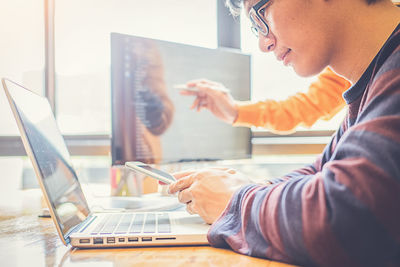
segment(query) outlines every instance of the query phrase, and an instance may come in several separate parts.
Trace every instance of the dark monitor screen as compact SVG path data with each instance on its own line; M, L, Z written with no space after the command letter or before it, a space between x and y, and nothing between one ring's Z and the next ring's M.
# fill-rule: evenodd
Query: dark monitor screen
M190 161L232 159L247 158L251 156L250 129L242 127L234 127L218 119L206 109L199 112L190 109L194 100L194 96L184 96L180 94L179 89L173 87L177 84L184 84L189 80L204 78L222 83L230 90L233 97L238 100L250 100L250 56L233 50L203 48L194 46L116 33L111 33L111 70L112 92L112 165L123 164L127 161L140 161L148 163L164 163Z

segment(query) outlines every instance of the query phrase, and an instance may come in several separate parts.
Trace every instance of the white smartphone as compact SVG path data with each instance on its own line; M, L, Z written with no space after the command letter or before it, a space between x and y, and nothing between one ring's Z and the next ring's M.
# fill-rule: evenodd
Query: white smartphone
M150 177L154 178L167 184L171 184L177 180L170 174L161 170L154 168L147 164L140 162L136 161L132 162L126 162L125 165L129 169L143 173L149 176Z
M183 84L177 84L173 86L175 87L174 88L181 90L192 92L199 92L199 89L196 87L188 87L187 85ZM223 87L221 88L217 87L219 88L215 88L212 90L219 91L224 93L228 93L230 92L229 89Z
M197 92L199 91L197 87L188 87L184 84L178 84L174 85L174 88L176 89L192 92Z

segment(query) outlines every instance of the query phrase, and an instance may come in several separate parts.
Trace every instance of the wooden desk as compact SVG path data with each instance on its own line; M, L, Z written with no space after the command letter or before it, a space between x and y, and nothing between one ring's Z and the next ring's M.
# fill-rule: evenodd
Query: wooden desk
M230 250L213 248L208 246L166 247L138 248L92 249L75 249L63 245L58 236L52 220L48 218L39 218L40 206L33 203L40 203L41 194L37 189L27 191L20 191L12 196L14 200L9 199L9 209L3 198L0 207L0 266L7 266L132 266L203 266L267 266L276 267L291 266L282 263L240 255Z

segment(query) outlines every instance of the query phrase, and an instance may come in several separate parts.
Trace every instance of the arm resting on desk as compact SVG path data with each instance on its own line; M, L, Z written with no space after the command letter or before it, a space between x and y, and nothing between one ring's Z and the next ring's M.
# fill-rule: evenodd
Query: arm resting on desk
M397 266L400 262L400 211L400 186L399 182L400 172L400 143L395 140L400 140L400 114L387 116L385 112L398 109L400 96L391 96L391 101L381 101L383 98L373 98L375 108L370 114L366 109L358 124L344 132L338 131L337 135L325 149L323 156L313 165L292 173L279 182L272 185L248 185L236 192L227 208L218 220L211 227L208 236L211 245L218 247L230 247L239 253L302 265L348 266ZM340 142L336 142L341 134ZM321 160L327 163L321 165Z

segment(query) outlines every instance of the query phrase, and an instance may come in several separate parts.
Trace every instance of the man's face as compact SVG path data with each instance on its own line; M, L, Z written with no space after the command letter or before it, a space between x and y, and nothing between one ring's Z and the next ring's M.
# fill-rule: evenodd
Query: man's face
M329 64L331 54L329 53L332 43L332 30L329 23L327 11L330 5L321 0L272 0L267 3L264 13L264 20L268 24L270 31L267 36L259 35L259 47L262 52L274 52L277 59L281 61L288 66L292 66L297 73L302 76L310 76L318 73ZM247 0L244 4L246 15L259 0Z

